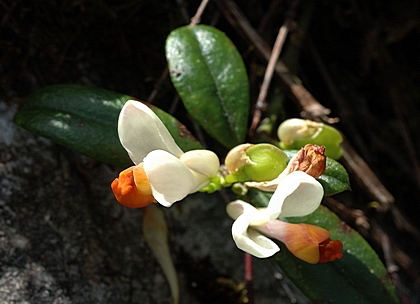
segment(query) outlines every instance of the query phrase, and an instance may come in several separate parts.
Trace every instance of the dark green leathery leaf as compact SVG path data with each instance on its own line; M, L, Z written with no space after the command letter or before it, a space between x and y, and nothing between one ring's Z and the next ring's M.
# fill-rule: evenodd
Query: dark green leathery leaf
M384 266L378 256L366 241L354 230L345 224L332 212L322 205L314 213L304 217L287 218L288 222L313 224L321 227L329 231L332 239L339 239L344 246L342 259L327 263L311 265L296 258L282 245L279 253L275 255L275 260L293 282L313 301L319 303L326 303L326 302L347 304L358 303L399 303L395 290Z
M166 53L171 79L191 116L213 137L225 146L230 148L243 142L246 134L249 106L249 88L246 70L241 57L235 47L225 34L210 26L199 25L193 27L187 26L179 28L171 32L167 39L166 46Z
M277 263L291 280L315 303L391 303L398 303L396 292L384 266L378 256L366 241L354 230L343 222L332 212L321 205L316 211L307 216L281 219L293 223L304 223L319 226L329 231L332 239L339 239L343 244L343 258L332 262L311 265L293 256L282 243L278 243L281 249L274 257ZM272 194L254 189L249 189L248 194L252 204L259 207L267 206Z
M50 139L68 148L98 160L114 165L124 167L132 165L127 153L121 145L118 136L117 127L119 113L126 101L134 98L124 94L97 88L78 85L55 85L41 89L27 98L15 117L15 123L23 128L36 134ZM182 125L174 118L156 107L152 108L163 121L182 149L187 150L202 147Z

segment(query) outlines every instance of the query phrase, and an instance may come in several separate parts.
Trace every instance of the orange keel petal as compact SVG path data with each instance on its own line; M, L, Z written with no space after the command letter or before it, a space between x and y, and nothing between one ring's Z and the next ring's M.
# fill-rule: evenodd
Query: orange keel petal
M117 178L111 183L111 187L114 194L118 202L127 207L132 208L139 208L144 207L155 201L155 200L152 194L149 182L143 168L142 164L128 168L120 173L118 178Z
M341 259L343 256L342 252L343 248L343 244L338 240L333 240L329 239L320 244L319 243L319 248L320 258L318 262L319 263L323 263L333 261L336 259Z
M343 247L342 243L338 240L330 240L330 233L326 230L318 226L307 224L294 224L285 222L278 220L271 220L262 225L257 225L253 227L265 235L283 242L291 253L298 258L311 264L329 262L343 257L342 251Z

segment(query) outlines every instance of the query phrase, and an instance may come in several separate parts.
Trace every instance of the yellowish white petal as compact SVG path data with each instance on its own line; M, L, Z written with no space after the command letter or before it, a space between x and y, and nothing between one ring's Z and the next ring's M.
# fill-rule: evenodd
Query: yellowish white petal
M207 176L208 178L212 177L216 175L219 169L220 165L219 159L215 153L209 150L194 150L186 152L179 157L182 162L188 167L192 170L203 175Z
M272 241L250 226L250 224L258 219L263 222L264 213L251 205L243 201L237 200L227 205L227 213L234 219L236 219L232 226L232 236L238 248L259 258L265 258L273 255L281 249Z
M149 180L153 196L159 203L166 207L170 207L175 202L181 200L185 197L203 181L197 181L194 175L189 168L176 157L167 151L160 150L156 150L149 153L144 160L144 169Z
M118 133L122 145L127 151L130 157L136 165L137 164L141 163L148 153L158 149L166 151L176 156L180 156L183 152L177 145L167 129L161 121L151 109L141 102L130 100L126 102L126 103L120 113L118 124Z
M209 177L205 175L195 172L197 171L190 170L191 174L192 174L195 181L195 187L190 190L190 194L198 191L205 187L209 184Z
M306 173L300 171L296 171L291 173L282 179L272 197L267 208L267 211L270 215L270 219L275 219L278 217L286 217L305 216L315 211L320 205L324 192L322 185L315 179Z
M273 255L281 249L272 241L254 229L249 226L250 221L253 219L254 215L251 211L251 213L245 213L239 216L235 221L232 226L232 236L238 248L253 255L254 256L260 258L264 258L269 257Z

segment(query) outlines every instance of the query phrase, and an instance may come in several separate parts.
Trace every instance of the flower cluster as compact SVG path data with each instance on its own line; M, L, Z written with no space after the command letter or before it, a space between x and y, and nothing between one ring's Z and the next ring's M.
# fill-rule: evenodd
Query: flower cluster
M176 143L163 123L151 109L141 102L128 100L120 113L118 124L118 132L121 143L128 153L135 165L121 172L119 176L112 182L111 187L117 200L126 207L137 208L143 207L153 202L157 202L166 207L170 207L175 202L181 200L189 194L196 192L208 185L210 179L217 174L220 164L216 154L208 150L195 150L184 153Z
M269 257L280 250L277 244L269 238L280 240L296 257L312 264L331 261L342 257L342 243L337 240L331 240L329 232L319 227L306 224L290 224L277 218L304 216L315 211L320 205L324 192L322 186L315 178L322 174L325 168L324 148L312 145L306 145L292 158L284 171L275 180L264 182L245 182L246 187L255 187L262 190L274 192L266 208L258 209L248 203L238 200L227 205L227 212L235 221L232 227L232 235L237 247L259 258Z
M121 111L118 123L118 132L121 143L134 163L132 167L126 169L112 182L111 187L117 200L126 207L137 208L144 207L154 202L168 207L190 194L201 190L210 191L239 181L247 187L257 188L261 190L274 192L267 207L259 210L250 204L240 200L229 203L226 209L228 214L235 220L232 226L232 235L237 247L259 258L270 257L280 250L277 244L270 239L276 239L284 243L295 256L309 263L329 262L342 257L342 243L337 240L331 240L329 232L319 227L306 224L292 224L282 220L286 217L295 217L308 215L318 208L324 194L322 185L316 180L325 170L326 158L323 146L308 144L297 153L288 163L286 154L275 146L267 144L246 144L240 145L229 152L225 160L231 182L225 177L218 175L220 164L216 154L208 150L192 150L184 153L176 143L162 122L151 109L141 102L128 100Z

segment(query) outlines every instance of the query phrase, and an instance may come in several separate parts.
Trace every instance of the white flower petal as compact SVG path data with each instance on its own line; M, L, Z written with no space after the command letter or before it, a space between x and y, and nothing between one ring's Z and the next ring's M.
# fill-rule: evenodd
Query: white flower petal
M182 199L188 195L192 190L196 188L198 183L190 169L182 163L179 159L168 152L161 150L156 150L149 153L144 160L144 169L147 176L148 177L154 198L161 204L166 207L170 207L173 203Z
M279 184L278 187L270 200L267 210L270 214L270 219L275 219L278 217L284 217L305 216L315 211L320 205L324 192L321 184L311 176L301 171L295 171L283 178Z
M205 187L209 184L209 177L191 170L190 171L194 178L196 185L190 192L190 193L194 193L200 190Z
M264 258L269 257L273 255L281 249L272 241L268 238L264 236L254 229L249 227L250 220L255 216L254 212L246 212L238 217L232 226L232 235L235 242L238 248L255 256L259 258Z
M193 150L185 153L180 156L180 160L187 166L192 170L204 175L210 178L216 175L219 169L220 165L219 159L215 153L211 151L207 150Z
M277 188L279 183L278 178L275 179L271 181L257 182L245 182L244 185L249 188L255 188L259 189L263 191L270 192L275 192L275 191Z
M151 109L141 102L130 100L126 102L126 103L120 113L118 124L118 133L122 145L127 151L130 157L136 165L137 164L141 163L148 153L154 150L160 149L171 153L176 156L180 156L183 152L177 145L167 129L161 121Z
M252 205L241 200L238 200L231 202L226 206L226 210L228 214L231 218L235 220L241 215L244 213L257 212L258 210L253 206Z

